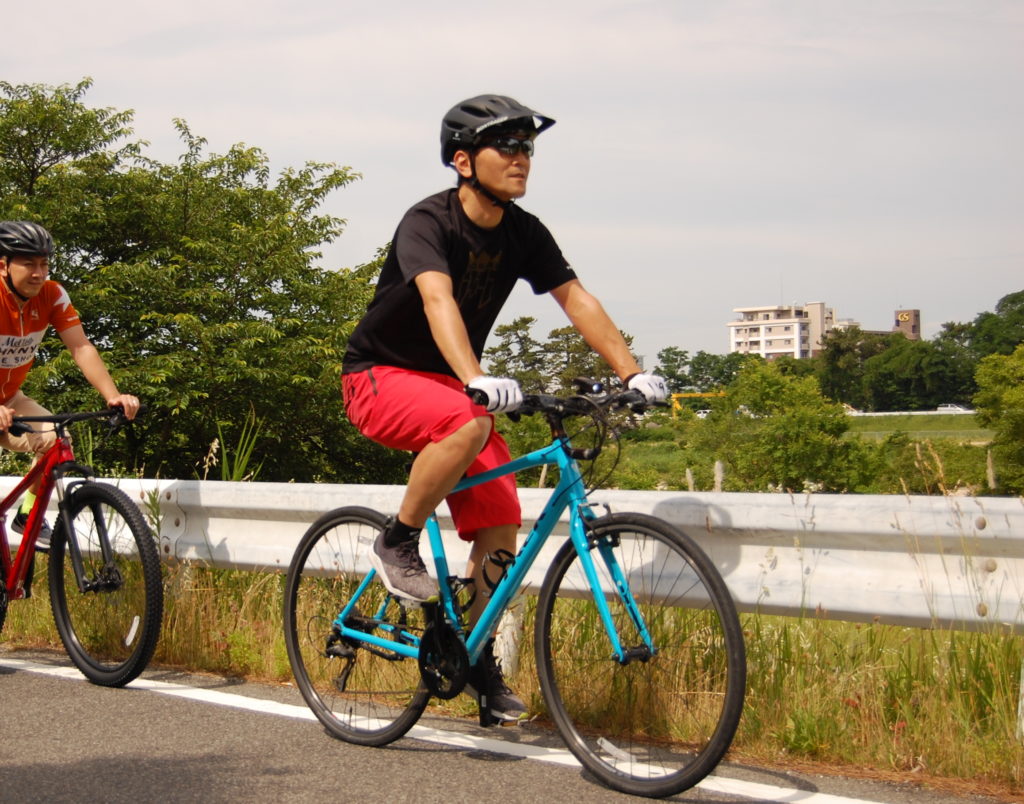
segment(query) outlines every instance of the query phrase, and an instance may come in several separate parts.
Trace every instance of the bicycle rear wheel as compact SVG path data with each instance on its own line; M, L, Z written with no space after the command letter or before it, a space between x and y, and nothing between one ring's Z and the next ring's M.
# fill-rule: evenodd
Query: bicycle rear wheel
M53 535L49 556L49 582L51 605L59 634L72 661L90 681L100 685L118 687L129 683L144 670L155 650L161 627L163 596L160 562L155 540L138 507L119 489L103 483L85 482L74 487L65 498ZM81 552L86 590L81 592L69 548L69 538L75 540ZM103 543L109 544L109 562L103 556ZM65 518L70 518L72 530L69 535Z
M694 786L716 766L730 745L741 714L745 687L745 652L740 625L728 590L712 563L693 541L664 521L642 514L610 514L591 523L592 542L609 545L629 584L655 645L654 656L639 655L624 665L616 661L575 548L566 541L547 573L538 601L535 642L539 679L549 712L570 749L587 769L610 787L637 796L667 796ZM642 654L643 641L611 582L607 565L596 548L591 553L622 644Z
M415 724L430 698L422 684L418 661L389 649L342 637L334 623L371 569L368 553L387 520L381 513L361 507L344 507L325 514L310 527L296 549L286 579L284 618L287 650L293 673L306 703L333 736L356 744L380 746L400 738ZM395 643L417 644L424 629L423 613L417 608L400 606L377 579L359 594L356 610L346 624Z

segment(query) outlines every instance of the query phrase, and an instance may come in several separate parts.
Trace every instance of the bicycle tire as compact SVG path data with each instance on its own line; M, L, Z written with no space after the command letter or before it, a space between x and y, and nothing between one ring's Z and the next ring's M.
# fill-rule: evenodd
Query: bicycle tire
M371 568L368 553L387 520L383 514L360 506L338 508L320 517L304 534L289 565L285 588L284 623L287 652L296 683L308 706L332 736L358 745L383 746L403 736L417 722L430 697L421 680L418 660L382 648L369 649L358 642L340 640L333 624ZM426 626L421 609L398 605L379 580L372 581L357 602L363 628L385 638L398 639L399 630L418 639Z
M62 510L52 534L48 572L51 606L60 638L71 660L90 681L101 686L121 687L138 677L152 659L160 634L163 606L163 590L159 555L154 537L138 507L120 490L105 483L85 482L69 491L62 504ZM70 553L65 515L71 519L73 535L82 554L85 579L96 583L92 590L80 592ZM105 532L115 559L106 565L100 551L100 540Z
M743 709L746 670L744 640L734 605L720 574L696 543L668 522L643 514L611 514L593 521L589 531L593 541L610 540L654 640L657 654L620 664L615 658L572 541L563 545L549 569L539 594L535 627L535 648L539 679L548 712L567 745L587 770L609 787L633 795L656 797L671 795L694 786L713 770L729 748ZM631 620L609 582L607 568L597 549L591 550L623 647L643 645Z

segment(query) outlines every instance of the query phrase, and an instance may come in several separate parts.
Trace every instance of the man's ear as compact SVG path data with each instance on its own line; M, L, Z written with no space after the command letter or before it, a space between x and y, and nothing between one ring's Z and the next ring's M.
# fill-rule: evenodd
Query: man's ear
M471 178L473 174L473 168L471 156L466 150L457 150L454 155L452 162L453 166L460 177L467 179Z

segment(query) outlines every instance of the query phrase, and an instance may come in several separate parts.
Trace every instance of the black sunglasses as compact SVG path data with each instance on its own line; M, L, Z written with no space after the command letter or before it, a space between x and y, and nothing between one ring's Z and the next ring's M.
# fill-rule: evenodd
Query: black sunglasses
M510 136L481 141L480 147L488 147L496 149L501 153L509 156L513 156L521 151L523 154L533 157L535 147L533 139L521 139Z

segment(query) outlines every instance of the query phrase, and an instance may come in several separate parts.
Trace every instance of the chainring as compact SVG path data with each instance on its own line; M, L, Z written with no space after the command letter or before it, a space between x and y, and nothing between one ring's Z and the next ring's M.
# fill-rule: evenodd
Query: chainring
M458 695L465 687L470 669L469 657L463 641L448 623L434 623L427 627L421 637L418 661L422 682L431 694L443 700L451 699Z

